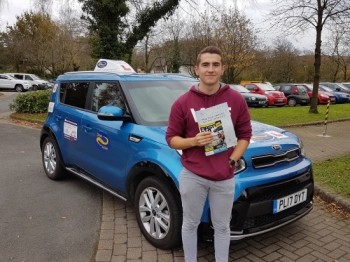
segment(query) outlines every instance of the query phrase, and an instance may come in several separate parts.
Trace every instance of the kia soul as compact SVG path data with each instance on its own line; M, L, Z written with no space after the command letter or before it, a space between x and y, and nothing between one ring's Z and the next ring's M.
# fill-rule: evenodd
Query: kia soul
M165 135L171 106L178 97L188 91L190 86L199 83L197 79L182 74L138 74L124 61L102 60L97 63L95 71L69 72L58 77L51 93L47 118L41 130L40 141L43 167L48 178L55 180L63 179L68 173L78 176L109 192L124 201L129 201L133 204L138 224L145 238L155 247L167 249L181 244L182 207L179 191L179 175L182 168L180 161L181 151L170 148L166 142ZM301 140L289 131L252 120L253 134L249 147L242 157L236 164L234 201L230 226L232 242L276 229L299 219L311 211L313 204L314 186L311 161L305 156ZM210 207L207 200L204 208L199 229L199 237L203 240L212 241L213 235L210 213Z

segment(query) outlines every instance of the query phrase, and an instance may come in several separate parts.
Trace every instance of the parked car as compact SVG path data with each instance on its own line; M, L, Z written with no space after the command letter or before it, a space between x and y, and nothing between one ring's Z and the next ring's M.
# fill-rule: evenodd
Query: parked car
M346 93L350 94L350 89L343 85L339 83L325 82L320 82L319 85L326 86L333 90L334 91L343 92L341 93Z
M292 84L279 84L272 86L277 90L283 92L284 94L287 98L287 104L290 106L302 105L306 105L310 103L310 99L307 90L304 86L298 84L294 84L290 83Z
M268 106L268 102L267 97L263 95L257 94L252 93L244 87L240 85L238 85L230 84L230 87L234 90L242 94L246 101L248 106L251 107L266 107Z
M166 249L176 246L181 243L182 206L179 191L179 174L183 167L180 161L181 150L176 150L169 147L165 139L165 135L171 106L178 97L188 91L190 86L198 84L198 79L177 74L138 74L126 63L122 61L102 60L98 62L99 72L71 72L59 76L52 91L48 108L48 115L40 133L40 143L43 167L47 177L54 180L63 179L68 171L107 191L123 200L128 200L133 204L138 224L144 237L155 247ZM270 231L293 222L310 212L313 206L314 181L311 162L304 154L302 142L294 134L280 128L252 121L253 133L250 145L235 167L235 192L233 201L230 240L238 240ZM205 240L213 240L213 233L210 216L210 207L207 201L204 208L198 235Z
M319 85L319 90L332 93L335 97L335 103L338 104L346 103L350 102L350 94L345 93L341 92L335 91L328 87L327 86Z
M287 99L283 93L274 89L270 84L260 83L250 83L242 85L246 88L252 93L264 95L267 97L269 106L282 106L286 105L287 101Z
M21 92L29 90L31 85L30 84L29 82L17 79L12 77L12 76L4 74L0 74L0 89L16 90L17 92Z
M336 99L334 95L330 92L326 92L319 89L318 90L318 104L328 104L328 102L332 103L336 103ZM313 86L312 84L302 84L307 90L309 98L310 98L311 101L311 97L312 99Z
M350 82L342 82L341 84L349 89L350 89Z
M21 73L6 73L6 74L18 79L23 80L24 80L31 83L31 89L34 90L43 90L48 89L50 84L49 83L48 81L42 79L36 75L35 74Z

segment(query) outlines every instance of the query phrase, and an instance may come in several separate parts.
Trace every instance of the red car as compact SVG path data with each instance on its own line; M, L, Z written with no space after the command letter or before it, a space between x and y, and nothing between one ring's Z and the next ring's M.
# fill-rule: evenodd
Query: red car
M269 106L283 106L287 104L287 99L283 92L277 91L274 89L272 85L263 83L250 83L246 84L242 85L249 90L252 93L264 95L267 97Z
M319 90L318 91L318 104L328 104L329 100L332 103L336 103L336 98L332 93ZM311 100L312 96L313 86L312 84L300 84L302 85L308 90L308 94Z

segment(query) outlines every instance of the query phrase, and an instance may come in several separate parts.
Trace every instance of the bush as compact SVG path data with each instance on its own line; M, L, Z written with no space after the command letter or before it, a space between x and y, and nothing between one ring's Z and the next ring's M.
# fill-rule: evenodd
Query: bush
M24 94L19 94L9 105L10 110L14 110L15 112L22 113L43 113L47 112L50 97L51 91L52 90L39 90L39 91L23 93Z

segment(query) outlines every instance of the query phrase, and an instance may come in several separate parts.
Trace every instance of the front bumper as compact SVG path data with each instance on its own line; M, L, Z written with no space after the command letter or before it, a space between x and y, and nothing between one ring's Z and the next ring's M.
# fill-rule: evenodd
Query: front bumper
M233 205L232 214L230 224L230 229L231 233L230 237L231 241L237 241L249 237L262 234L271 231L300 219L311 211L313 206L313 202L314 184L312 174L312 170L311 170L296 177L275 183L248 188L245 195L238 198ZM284 210L276 214L273 214L273 201L303 190L303 189L307 189L307 195L306 200L294 206ZM202 239L206 241L212 241L213 230L211 221L201 224L201 230L203 230Z

